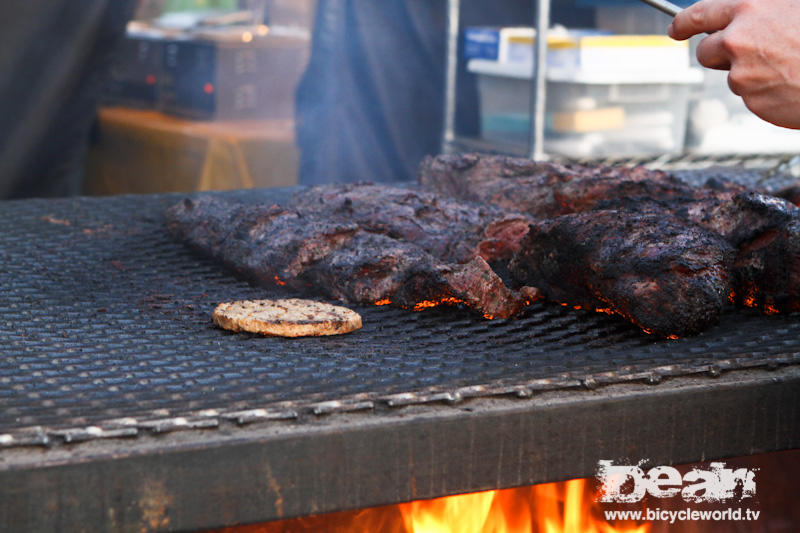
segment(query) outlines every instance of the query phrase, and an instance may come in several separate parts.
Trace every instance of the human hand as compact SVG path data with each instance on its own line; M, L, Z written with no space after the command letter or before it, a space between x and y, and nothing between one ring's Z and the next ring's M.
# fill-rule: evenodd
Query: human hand
M709 33L697 47L697 58L701 65L712 69L729 70L728 83L731 91L742 97L747 107L758 116L779 126L800 129L800 31L800 0L702 0L679 13L668 29L669 36L681 41L698 34Z

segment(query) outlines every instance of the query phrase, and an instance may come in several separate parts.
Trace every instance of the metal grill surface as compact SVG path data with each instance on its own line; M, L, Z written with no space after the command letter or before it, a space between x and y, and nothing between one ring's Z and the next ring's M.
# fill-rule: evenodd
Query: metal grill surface
M268 338L219 330L210 321L211 312L219 301L288 295L279 288L260 288L238 279L209 260L194 255L170 237L163 223L163 210L183 196L163 195L4 202L0 209L0 445L42 444L56 437L71 440L132 434L145 427L154 430L213 426L225 418L240 422L373 407L377 402L390 405L504 394L529 395L538 390L643 380L657 384L663 377L800 363L800 316L762 316L744 311L730 311L718 326L696 337L670 341L655 340L619 319L546 304L534 304L520 319L488 321L456 308L439 308L417 313L385 307L355 308L363 315L364 329L346 336L296 339ZM288 191L224 193L247 200L281 201Z

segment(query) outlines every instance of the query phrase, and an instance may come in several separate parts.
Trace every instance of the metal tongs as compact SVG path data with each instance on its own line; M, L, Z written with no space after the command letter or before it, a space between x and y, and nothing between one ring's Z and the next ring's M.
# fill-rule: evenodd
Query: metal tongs
M673 17L679 13L682 9L682 8L666 0L640 0L643 2Z

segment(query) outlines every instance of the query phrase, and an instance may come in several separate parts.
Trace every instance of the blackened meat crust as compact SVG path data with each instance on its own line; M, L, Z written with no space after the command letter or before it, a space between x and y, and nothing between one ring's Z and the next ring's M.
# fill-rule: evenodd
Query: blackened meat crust
M466 199L482 198L496 205L525 212L535 217L544 219L564 214L589 212L595 210L614 210L679 218L722 237L736 252L730 277L736 303L768 312L800 311L800 210L787 201L727 181L713 180L704 187L694 187L666 173L642 168L564 165L498 156L467 154L427 158L420 167L420 182L432 190Z
M195 200L186 199L167 210L167 224L172 233L191 247L224 263L248 278L263 285L284 285L297 290L311 289L328 297L354 303L390 303L403 307L420 308L441 303L462 303L487 316L504 318L516 314L523 305L522 297L512 292L479 255L459 264L443 261L417 245L366 229L353 220L301 208L236 204L207 197Z
M800 311L800 209L786 200L753 192L738 194L732 203L736 221L728 239L736 245L737 251L734 268L737 302L748 307L754 307L768 313Z
M428 158L421 167L420 181L438 193L366 184L314 187L298 193L289 207L229 203L214 199L185 200L167 212L168 227L180 239L263 285L277 284L353 303L390 303L404 308L421 309L443 303L460 303L487 317L508 317L518 313L525 303L543 295L562 304L618 314L661 337L695 334L717 321L727 301L771 312L800 310L800 210L787 202L725 182L695 188L665 173L640 168L561 165L506 157L469 155ZM513 283L512 289L496 274L500 272Z
M593 210L603 203L605 208L613 208L609 203L618 199L651 198L663 201L676 198L692 198L695 194L694 188L674 177L663 172L648 170L642 167L568 165L502 156L484 156L476 154L429 156L420 164L419 183L435 192L468 201L483 201L508 209L524 212L536 218L549 218L564 214Z
M646 331L663 337L695 334L717 322L731 292L730 269L733 259L733 250L724 239L673 216L661 214L624 212L607 210L565 215L533 224L521 250L511 262L510 268L515 277L525 283L539 288L551 300L593 310L619 314L629 319Z
M319 216L354 221L363 229L415 244L443 261L458 263L467 262L478 256L489 262L511 259L533 218L528 215L484 203L471 203L444 198L427 192L370 184L351 184L312 187L293 196L293 206L305 212L312 212Z

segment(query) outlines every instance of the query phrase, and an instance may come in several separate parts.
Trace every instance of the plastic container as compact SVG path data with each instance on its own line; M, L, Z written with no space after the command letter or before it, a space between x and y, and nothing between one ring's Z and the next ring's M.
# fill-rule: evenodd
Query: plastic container
M604 68L574 68L575 63L560 67L548 68L547 81L545 151L572 157L634 156L683 152L690 87L702 81L702 72L691 67L687 66L680 68L611 68L607 60ZM477 74L481 105L482 137L487 140L508 143L528 143L529 133L532 66L473 59L468 65L470 71Z
M526 50L522 50L518 41L532 43L535 36L535 29L528 27L508 27L504 28L494 27L469 27L465 29L463 53L465 59L482 59L505 62L518 61L519 56L527 53L531 58L530 45L525 46Z
M477 59L482 59L507 63L530 63L533 59L533 46L536 36L536 30L531 27L487 27L480 26L466 28L464 38L463 55L466 60ZM578 47L580 40L585 37L608 36L609 32L593 29L568 29L560 25L554 25L548 32L548 45L551 55L563 53L565 49ZM548 62L554 61L552 56Z

